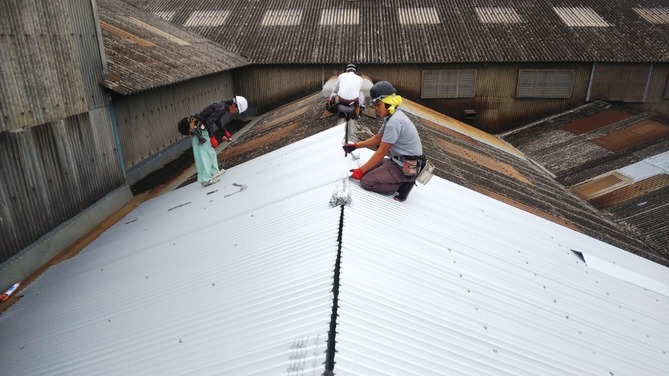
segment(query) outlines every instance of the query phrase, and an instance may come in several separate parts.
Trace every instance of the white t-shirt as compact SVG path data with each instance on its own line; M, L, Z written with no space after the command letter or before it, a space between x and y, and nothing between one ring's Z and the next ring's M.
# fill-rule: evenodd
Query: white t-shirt
M353 72L346 72L339 75L337 81L334 86L332 91L332 95L337 95L343 99L350 101L360 97L361 90L363 82L362 77L358 75Z

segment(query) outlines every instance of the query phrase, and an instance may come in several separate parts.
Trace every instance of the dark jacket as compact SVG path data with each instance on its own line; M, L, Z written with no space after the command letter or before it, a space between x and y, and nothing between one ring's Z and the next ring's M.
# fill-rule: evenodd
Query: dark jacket
M220 101L212 103L206 107L199 113L195 115L196 117L205 127L210 136L213 136L215 131L214 124L225 133L226 129L221 123L221 119L228 112L227 105L226 101Z

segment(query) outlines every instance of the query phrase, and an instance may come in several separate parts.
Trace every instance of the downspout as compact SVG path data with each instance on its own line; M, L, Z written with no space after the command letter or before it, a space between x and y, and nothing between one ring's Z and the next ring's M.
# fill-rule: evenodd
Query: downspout
M642 102L646 102L648 92L651 81L652 72L653 72L654 63L651 63L644 91L642 99Z
M127 176L118 129L116 118L111 95L107 94L108 99L107 102L107 106L110 118L119 164L120 169L123 175L124 180L127 184ZM104 80L109 74L105 51L104 50L104 41L101 30L96 0L90 0L94 21L100 59L102 70L102 80Z
M586 102L589 102L590 100L592 88L596 66L597 63L593 63L591 70L591 74L590 75L587 89L586 98L585 97Z

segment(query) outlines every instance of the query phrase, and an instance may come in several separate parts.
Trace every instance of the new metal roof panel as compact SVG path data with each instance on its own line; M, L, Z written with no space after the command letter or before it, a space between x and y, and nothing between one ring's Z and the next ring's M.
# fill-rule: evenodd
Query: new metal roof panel
M336 165L347 162L342 156L339 139L333 139L331 133L318 135L226 171L220 183L206 188L196 183L142 204L74 257L50 269L24 290L24 297L0 317L0 364L4 375L169 375L224 374L228 375L279 374L297 375L322 373L333 298L332 287L341 209L330 207L329 201L340 174L331 174ZM243 191L234 183L248 186Z
M350 183L350 203L342 208L329 205L341 179L373 153L369 149L360 149L361 160L345 158L340 147L344 130L340 125L227 170L220 183L203 189L197 182L142 204L72 258L52 267L21 292L24 296L0 316L0 362L3 372L11 375L200 374L251 375L322 375L327 349L335 352L334 375L525 374L631 374L660 375L669 368L669 269L435 176L428 185L416 187L405 203L362 190L356 183ZM328 331L335 303L338 310L334 348L328 346ZM339 248L341 252L341 271L337 277L335 267ZM336 300L332 289L336 280L339 288Z
M669 269L636 257L603 243L444 180L438 179L425 186L417 186L404 204L397 205L388 197L364 194L356 184L352 186L352 204L345 210L339 299L336 368L336 375L661 375L669 368ZM657 280L644 287L645 271L652 269ZM661 294L648 290L652 284Z

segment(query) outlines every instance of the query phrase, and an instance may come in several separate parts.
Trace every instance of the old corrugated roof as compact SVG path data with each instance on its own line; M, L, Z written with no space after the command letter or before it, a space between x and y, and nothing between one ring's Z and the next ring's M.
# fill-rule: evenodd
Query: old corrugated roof
M21 291L24 296L0 317L0 361L3 371L13 375L90 374L311 374L322 375L327 358L333 354L335 375L522 374L628 374L663 375L668 367L669 321L669 269L436 176L427 186L417 186L405 203L362 190L356 183L346 184L349 169L365 161L373 152L363 148L359 162L341 153L343 127L337 126L228 169L219 183L203 189L197 182L142 204L72 258L54 266ZM342 207L330 205L336 191L350 192L350 202ZM330 319L336 320L336 337L327 342ZM341 254L339 275L336 269L338 250Z
M240 67L249 64L244 57L224 49L220 45L185 30L119 0L103 0L97 2L101 29L108 68L108 75L102 80L102 85L120 94L126 95Z
M550 171L556 179L617 223L628 228L659 254L669 258L669 168L669 122L653 113L631 111L622 107L599 101L578 108L534 123L503 135L503 139L512 144Z
M240 0L232 2L205 0L183 2L170 0L128 0L128 2L206 37L237 53L250 58L254 63L271 64L347 63L351 61L362 64L388 64L490 62L669 62L669 7L664 0L626 0L620 1L596 0L574 3L552 0L538 2L533 0L451 1L422 0L409 2L398 0L370 1L328 1L324 0L296 1Z

